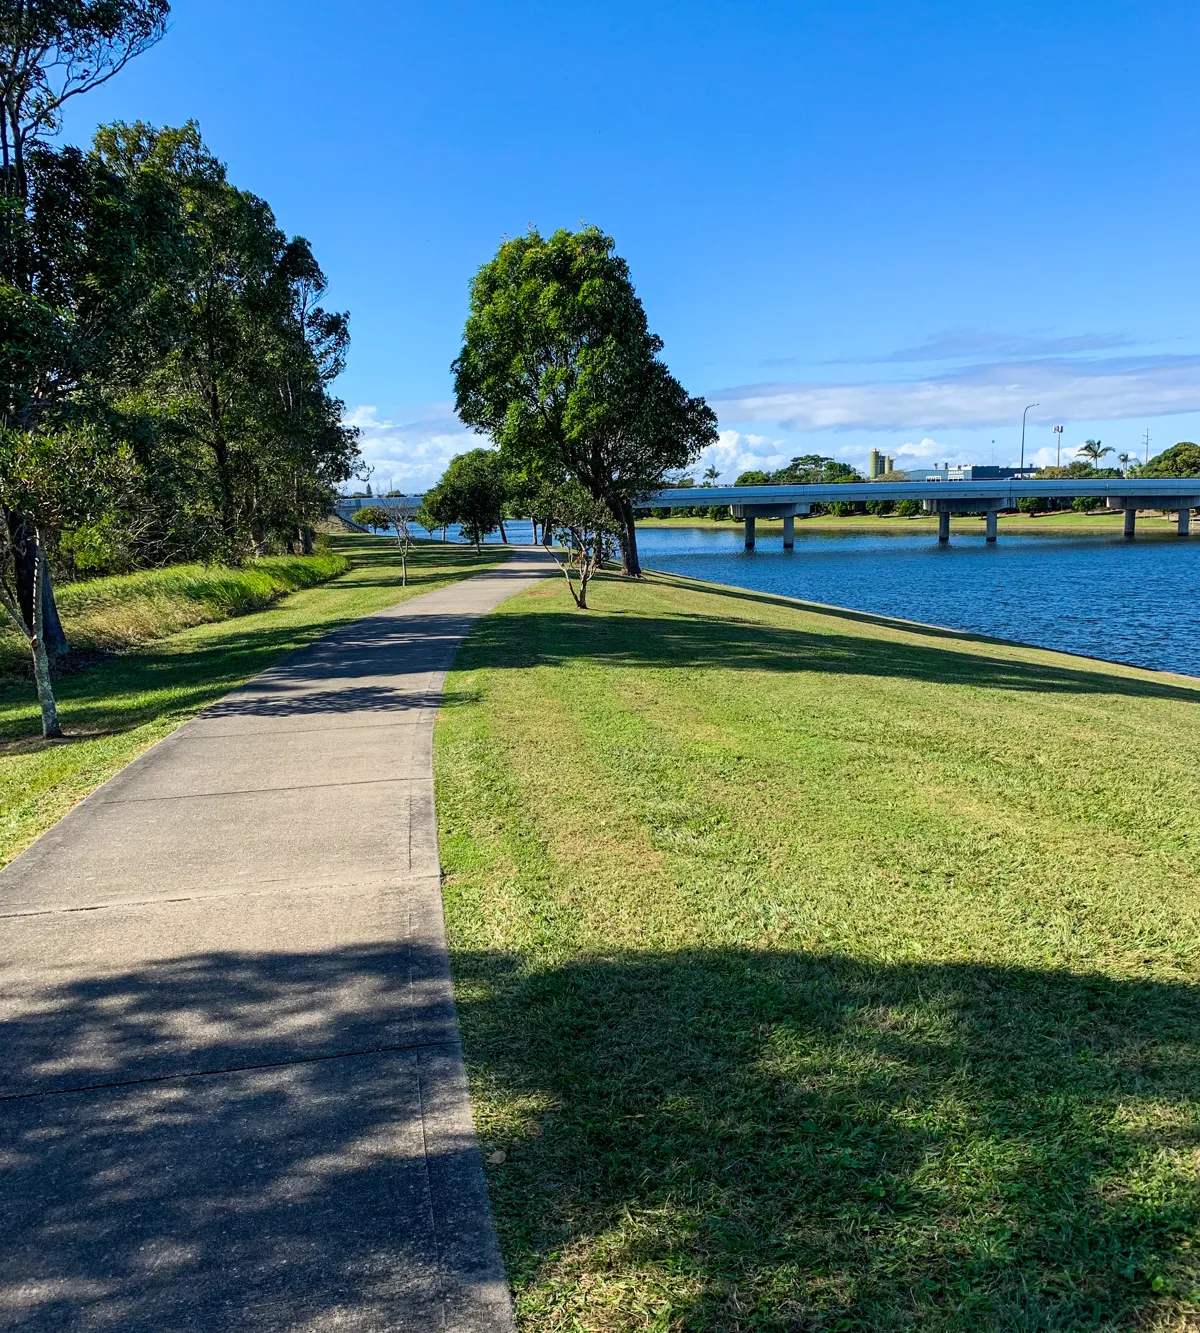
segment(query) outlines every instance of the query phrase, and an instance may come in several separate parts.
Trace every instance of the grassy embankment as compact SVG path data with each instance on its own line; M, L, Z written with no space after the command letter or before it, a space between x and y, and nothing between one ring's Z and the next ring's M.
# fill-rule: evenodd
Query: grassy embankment
M1090 514L1062 511L1032 516L1019 513L998 515L998 526L1001 533L1054 533L1060 535L1122 535L1123 517L1120 512L1099 510ZM797 531L870 532L901 534L937 530L937 515L921 516L910 519L889 515L879 517L863 514L843 518L823 514L797 520ZM681 517L668 519L638 518L638 528L695 527L741 531L741 520L714 520L706 518ZM1137 521L1138 535L1176 535L1176 517L1156 513L1139 513ZM952 532L983 536L986 522L981 516L952 515ZM761 519L757 521L757 534L775 535L782 532L782 521Z
M1200 1222L1200 777L1189 742L1200 707L1200 683L654 575L641 584L597 581L592 614L573 613L556 581L514 597L475 629L460 655L437 731L437 779L449 932L476 1115L490 1167L490 1186L522 1330L1196 1329Z
M349 535L332 537L334 555L263 560L241 570L180 567L63 587L58 598L69 640L91 654L83 669L68 669L55 680L66 741L43 743L31 680L11 675L0 679L0 864L4 864L87 793L189 717L284 655L328 630L481 569L504 555L493 550L479 557L468 547L423 543L409 560L409 587L400 587L400 560L394 544L386 539ZM10 666L20 656L17 641L0 645L0 664ZM124 650L96 658L98 651Z

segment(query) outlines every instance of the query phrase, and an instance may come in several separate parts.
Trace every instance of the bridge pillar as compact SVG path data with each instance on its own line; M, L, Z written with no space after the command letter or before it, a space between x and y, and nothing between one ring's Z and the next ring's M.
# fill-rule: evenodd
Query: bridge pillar
M1190 509L1183 508L1178 511L1177 526L1179 536L1188 536L1190 528Z
M997 539L997 531L998 511L993 508L989 508L986 513L986 542L991 543L995 543Z
M783 519L783 546L785 550L794 550L794 541L795 519L793 515L786 515Z
M755 533L756 521L754 516L746 516L744 520L744 543L746 551L755 549Z
M938 543L948 543L950 536L950 511L947 507L939 509Z
M1135 530L1137 510L1133 508L1126 508L1124 511L1124 537L1131 539L1135 536Z

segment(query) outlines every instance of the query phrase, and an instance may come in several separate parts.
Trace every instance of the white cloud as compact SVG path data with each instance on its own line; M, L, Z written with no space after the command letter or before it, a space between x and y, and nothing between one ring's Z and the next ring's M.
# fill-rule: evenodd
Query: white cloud
M367 405L357 406L346 415L346 423L360 428L359 446L365 461L373 467L372 484L376 489L394 482L397 488L408 491L422 491L437 482L452 456L486 444L485 439L463 427L450 404L430 404L419 409L413 419L401 422L379 419L376 407Z
M945 453L945 447L930 437L926 437L917 443L909 442L902 445L896 450L894 456L898 457L902 456L907 457L926 458Z
M785 441L764 435L744 433L729 429L720 431L717 443L705 449L691 471L697 478L710 466L716 467L721 474L721 481L730 485L741 472L755 469L772 470L785 464L791 456L780 451L787 446Z
M709 397L724 422L775 422L790 430L892 430L996 427L1019 422L1024 406L1035 401L1041 405L1029 415L1030 424L1061 420L1090 421L1148 417L1200 410L1200 356L1160 356L1143 358L1064 359L978 364L946 375L913 381L879 381L871 383L781 383L754 385L721 391Z

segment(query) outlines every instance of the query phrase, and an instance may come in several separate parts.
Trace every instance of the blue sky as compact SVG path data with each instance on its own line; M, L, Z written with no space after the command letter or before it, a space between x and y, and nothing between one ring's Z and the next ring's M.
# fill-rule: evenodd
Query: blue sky
M723 435L711 458L726 476L815 450L861 464L874 446L911 461L1017 461L1021 409L1030 402L1028 455L1052 462L1051 423L1063 421L1068 448L1093 435L1129 454L1200 436L1200 311L1196 233L1200 201L1200 127L1194 84L1200 9L1181 3L761 3L465 3L386 3L382 0L177 0L167 40L71 110L66 137L85 142L98 122L119 118L178 123L193 116L236 183L269 199L285 229L308 236L331 281L330 304L351 311L353 351L339 389L378 479L417 488L435 479L449 455L475 443L453 418L449 364L458 350L470 277L506 234L593 222L616 237L674 373L718 410Z

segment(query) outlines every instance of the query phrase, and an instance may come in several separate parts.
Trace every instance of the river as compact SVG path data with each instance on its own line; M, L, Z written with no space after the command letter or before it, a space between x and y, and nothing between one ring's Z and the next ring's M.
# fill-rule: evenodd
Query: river
M897 534L808 532L797 522L795 552L783 552L781 536L760 537L755 552L745 552L740 524L736 529L641 529L639 547L643 565L693 578L913 620L1158 669L1200 676L1200 539L1146 535L1127 543L1121 536L1004 534L991 546L980 536L955 534L948 545L940 547L933 533Z

